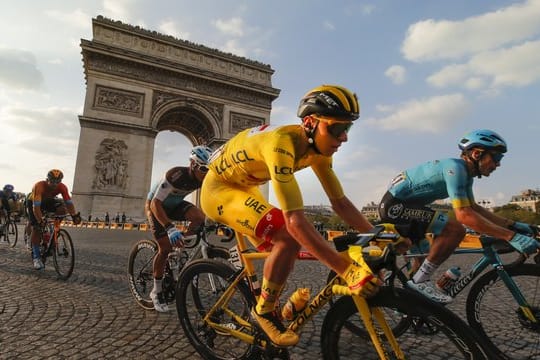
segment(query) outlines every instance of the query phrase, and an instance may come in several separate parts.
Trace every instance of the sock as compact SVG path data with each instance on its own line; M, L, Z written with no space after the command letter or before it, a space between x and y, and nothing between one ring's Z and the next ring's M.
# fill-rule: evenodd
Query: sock
M419 283L424 282L430 279L431 275L436 271L439 266L439 265L430 262L429 260L425 259L424 261L416 273L413 278L414 283Z
M158 293L162 292L162 278L154 278L154 289L156 293Z
M265 278L263 278L261 289L261 294L258 300L256 307L256 312L261 315L275 310L276 303L279 296L284 285L274 283L270 281Z
M40 249L39 245L32 245L32 257L33 259L40 258Z

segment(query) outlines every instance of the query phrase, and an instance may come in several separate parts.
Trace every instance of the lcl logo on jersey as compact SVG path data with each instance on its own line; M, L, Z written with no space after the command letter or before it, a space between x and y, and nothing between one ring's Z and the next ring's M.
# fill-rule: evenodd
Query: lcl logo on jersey
M278 168L278 166L274 166L274 170L276 174L281 175L279 174L285 175L289 175L293 174L293 169L289 167L282 167Z

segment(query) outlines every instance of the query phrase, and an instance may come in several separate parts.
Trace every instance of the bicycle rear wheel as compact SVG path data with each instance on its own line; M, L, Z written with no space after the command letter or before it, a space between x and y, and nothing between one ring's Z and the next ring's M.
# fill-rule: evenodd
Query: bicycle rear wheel
M71 237L67 231L63 229L59 229L57 236L57 240L56 247L53 251L53 258L54 266L59 278L64 279L68 279L71 275L74 268L75 256L73 244Z
M207 260L203 259L191 262L183 270L180 276L176 292L176 305L179 319L185 334L199 354L206 359L251 359L257 351L256 347L239 339L224 331L213 329L202 319L228 288L233 279L235 270L218 260ZM252 295L246 283L240 282L234 290L233 294L226 305L216 310L211 317L212 322L231 328L251 334L251 327L245 327L232 317L231 313L242 318L247 323L250 319L250 310L254 303Z
M472 328L476 330L480 336L486 339L490 345L494 346L498 355L505 359L540 359L540 265L527 263L514 266L504 266L506 272L510 275L529 304L537 321L536 324L526 318L508 288L495 270L490 271L481 276L472 286L467 299L466 309L467 319Z
M486 355L477 337L467 325L458 317L447 309L408 289L382 287L377 295L369 300L370 307L381 307L384 311L388 310L414 317L418 317L430 322L431 326L436 327L437 331L427 334L416 332L412 326L397 338L400 347L407 359L419 359L429 354L429 359L494 359ZM336 301L325 317L321 331L321 342L323 359L379 359L372 342L351 329L352 323L357 328L362 328L365 335L366 331L351 297L345 296ZM390 359L397 359L390 349L386 349Z
M129 288L138 305L147 310L153 310L154 306L150 296L153 286L153 261L157 251L157 245L156 241L144 239L145 240L139 240L132 248L129 255L128 264L128 280Z
M5 231L5 239L8 243L10 247L15 247L18 239L18 229L16 224L13 220L9 220L6 224L4 231Z

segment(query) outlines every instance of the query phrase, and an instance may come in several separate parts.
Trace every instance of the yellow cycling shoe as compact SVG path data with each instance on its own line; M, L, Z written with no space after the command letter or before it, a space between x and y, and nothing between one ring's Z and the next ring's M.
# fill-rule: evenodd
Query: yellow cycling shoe
M281 322L276 311L269 312L261 315L256 312L254 307L251 312L252 316L257 322L259 326L273 343L278 346L292 346L297 344L299 340L299 336L291 330L286 328Z

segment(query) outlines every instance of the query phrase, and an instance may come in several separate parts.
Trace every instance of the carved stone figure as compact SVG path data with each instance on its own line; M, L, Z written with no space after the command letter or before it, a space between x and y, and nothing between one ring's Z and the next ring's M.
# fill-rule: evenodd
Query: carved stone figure
M101 142L100 146L96 152L95 159L95 168L96 172L92 187L99 190L106 189L112 189L116 188L121 189L125 189L127 185L127 171L128 163L127 150L128 148L124 141L111 138L106 138Z

